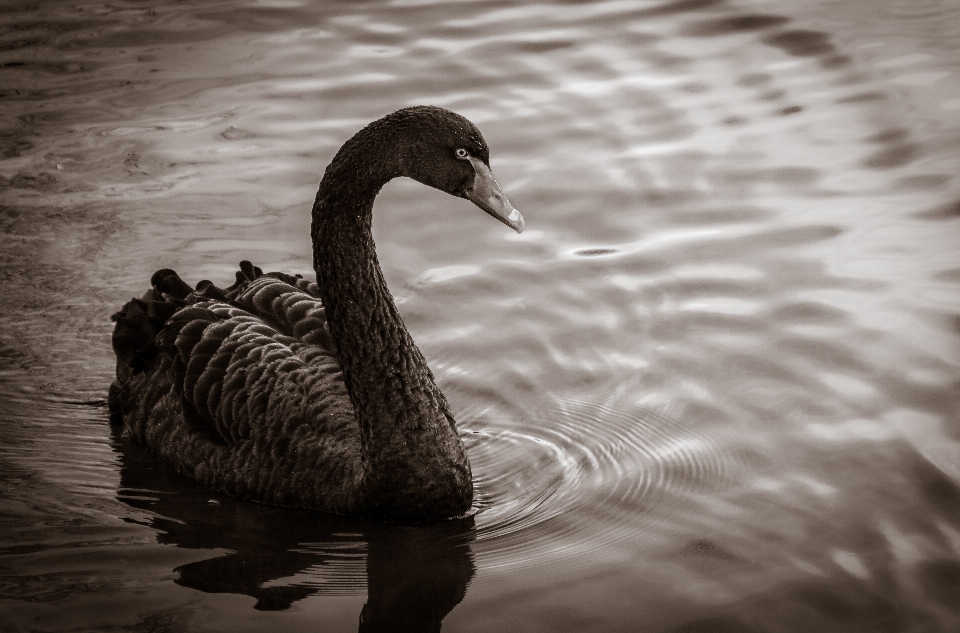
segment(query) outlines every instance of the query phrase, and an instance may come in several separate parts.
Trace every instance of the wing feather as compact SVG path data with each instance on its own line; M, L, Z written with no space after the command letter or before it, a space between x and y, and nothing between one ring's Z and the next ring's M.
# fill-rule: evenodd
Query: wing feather
M118 356L129 364L111 389L111 410L122 420L134 438L150 446L189 475L227 493L272 503L337 511L353 503L360 466L359 433L326 324L325 312L314 283L282 274L266 273L244 262L233 286L222 290L206 280L188 294L176 273L167 269L154 275L155 287L142 298L131 301L116 316L114 343ZM343 484L343 498L336 497L337 482Z

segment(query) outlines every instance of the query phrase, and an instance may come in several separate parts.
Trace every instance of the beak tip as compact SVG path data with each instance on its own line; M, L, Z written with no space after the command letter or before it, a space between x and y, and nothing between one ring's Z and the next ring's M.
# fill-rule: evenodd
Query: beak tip
M519 234L521 234L525 226L525 222L521 213L516 209L511 207L511 211L509 215L506 219L506 223Z

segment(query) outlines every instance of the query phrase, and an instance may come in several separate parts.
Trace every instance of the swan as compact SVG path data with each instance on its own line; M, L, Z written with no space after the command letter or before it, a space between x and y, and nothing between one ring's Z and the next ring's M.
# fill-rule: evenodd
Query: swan
M471 468L448 403L402 321L379 266L371 231L373 199L387 182L402 175L469 201L519 233L525 221L504 195L489 168L489 150L479 130L464 117L440 107L418 106L396 111L364 127L342 146L323 175L312 209L311 235L316 282L280 273L265 273L245 260L232 287L220 288L205 279L192 289L171 269L158 270L151 278L151 289L114 314L113 346L117 360L116 378L108 392L111 421L182 473L219 492L264 504L315 510L392 523L423 523L465 515L473 500Z

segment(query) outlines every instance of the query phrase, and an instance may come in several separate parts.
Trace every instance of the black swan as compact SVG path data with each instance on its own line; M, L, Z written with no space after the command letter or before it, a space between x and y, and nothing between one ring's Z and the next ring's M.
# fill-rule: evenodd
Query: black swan
M420 106L400 110L368 125L345 143L325 170L312 210L312 236L316 283L280 273L267 273L243 261L235 284L223 290L204 280L193 290L170 269L157 270L144 297L129 302L113 317L118 379L110 387L111 420L122 424L134 441L147 446L185 474L218 491L267 504L317 510L387 522L422 523L464 515L472 504L473 489L470 465L447 402L402 321L379 267L371 232L372 207L377 193L389 180L403 175L471 202L520 233L525 221L503 194L490 171L488 149L478 129L464 117L438 107Z

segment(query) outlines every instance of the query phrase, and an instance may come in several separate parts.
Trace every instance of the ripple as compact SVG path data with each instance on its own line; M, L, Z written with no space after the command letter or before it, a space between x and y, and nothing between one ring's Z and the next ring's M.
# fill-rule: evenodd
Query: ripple
M426 271L417 279L417 283L421 284L436 283L441 283L462 277L475 275L481 272L481 267L474 265L450 265L452 266L441 267L430 269Z
M0 454L0 461L8 461L27 471L38 473L44 487L52 487L56 492L53 499L44 501L50 506L86 512L103 500L112 498L116 484L115 458L107 437L108 433L103 422L105 403L101 400L84 397L76 398L46 398L24 389L24 394L6 393L0 394L0 409L10 407L4 418L9 422L3 444L19 446L15 454ZM10 498L35 503L39 492L31 486L11 491Z
M575 255L590 257L608 255L614 254L618 252L617 249L609 248L590 248L586 249L581 249L574 252Z
M349 51L349 55L362 58L371 57L396 57L404 54L404 49L396 46L376 45L353 45Z
M956 5L946 0L900 0L894 3L889 10L890 14L900 19L946 19L952 13L956 13L957 9Z
M829 35L824 32L801 30L779 32L763 39L764 43L781 49L789 55L799 57L810 57L833 53L835 49L829 41Z
M708 433L687 427L684 422L650 406L630 401L622 396L606 397L558 397L542 410L519 418L490 409L461 415L475 480L477 537L475 550L479 566L492 570L528 573L540 572L544 567L574 569L578 562L593 561L672 530L681 516L678 512L695 489L720 487L727 478L727 457Z
M788 17L773 15L740 15L695 23L688 26L681 31L683 35L706 37L731 34L759 30L783 24L789 21Z

